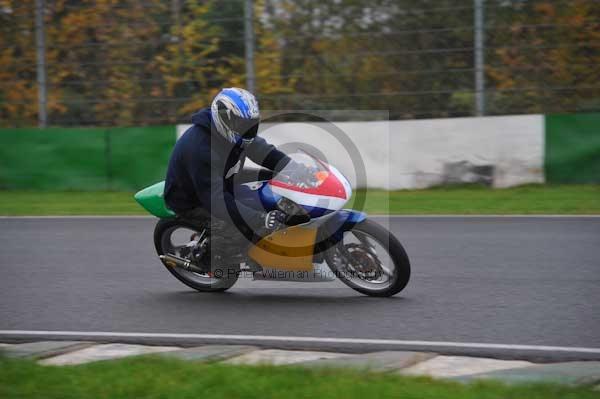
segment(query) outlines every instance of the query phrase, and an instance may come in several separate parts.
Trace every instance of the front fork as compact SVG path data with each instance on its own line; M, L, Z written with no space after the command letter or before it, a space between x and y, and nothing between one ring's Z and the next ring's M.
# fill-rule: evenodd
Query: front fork
M317 243L315 247L315 253L314 258L316 263L320 263L325 259L324 256L325 251L329 250L332 246L336 245L343 240L344 232L349 231L357 224L367 219L367 214L363 212L347 209L343 209L331 215L319 228L319 231L317 235Z

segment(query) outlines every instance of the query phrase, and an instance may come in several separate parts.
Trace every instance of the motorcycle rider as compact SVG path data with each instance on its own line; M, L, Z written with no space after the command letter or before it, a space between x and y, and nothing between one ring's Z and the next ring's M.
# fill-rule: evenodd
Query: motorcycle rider
M214 98L209 108L202 109L192 116L192 125L177 142L171 155L165 183L164 198L167 206L183 219L198 222L211 220L211 251L227 252L234 246L249 242L244 237L257 237L285 226L286 214L278 210L265 212L256 192L244 185L234 183L234 178L243 168L246 157L265 168L277 172L291 161L288 156L257 135L260 119L258 102L253 94L241 88L224 88Z

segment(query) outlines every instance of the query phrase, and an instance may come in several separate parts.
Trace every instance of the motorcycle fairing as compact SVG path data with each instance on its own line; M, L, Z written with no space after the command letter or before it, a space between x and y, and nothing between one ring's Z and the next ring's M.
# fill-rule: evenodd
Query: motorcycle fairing
M342 209L334 214L325 221L321 228L324 234L327 234L337 241L343 238L343 233L352 229L357 224L363 221L367 218L367 214L363 212L349 209Z
M267 268L290 271L313 271L313 261L314 247L317 235L317 229L308 227L297 226L293 226L282 230L277 231L263 238L248 250L248 256L262 266Z
M171 218L175 217L175 213L169 209L167 207L163 197L164 195L164 189L165 181L160 182L147 187L138 192L134 196L135 200L146 210L153 215L159 218Z
M332 238L334 243L341 240L345 231L351 230L354 226L367 218L365 213L353 210L341 210L331 215L318 229L310 225L294 226L274 232L260 241L249 249L248 255L261 266L273 269L292 271L311 271L314 267L314 262L321 263L321 252L327 248L327 244L331 244L332 240L326 240L316 247L317 239Z
M319 218L330 214L341 209L351 197L352 191L349 181L334 167L306 154L289 154L295 162L291 162L272 179L266 183L262 190L267 195L272 194L281 197L285 197L303 207L312 218ZM315 171L313 181L297 180L293 178L301 163Z
M275 178L270 181L275 190L283 189L304 194L310 194L322 197L328 197L339 198L345 201L348 201L348 193L344 184L343 183L344 178L340 179L340 176L333 171L331 166L323 163L319 163L327 170L323 171L326 177L315 187L301 187L278 180Z

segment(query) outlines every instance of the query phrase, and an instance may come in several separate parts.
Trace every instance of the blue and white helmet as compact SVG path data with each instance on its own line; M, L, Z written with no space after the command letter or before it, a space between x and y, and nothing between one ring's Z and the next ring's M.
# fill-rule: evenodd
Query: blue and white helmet
M260 119L260 115L258 103L254 95L248 91L240 88L224 88L214 98L211 105L211 111L212 119L219 134L232 143L236 143L241 139L247 144L251 142L256 136Z

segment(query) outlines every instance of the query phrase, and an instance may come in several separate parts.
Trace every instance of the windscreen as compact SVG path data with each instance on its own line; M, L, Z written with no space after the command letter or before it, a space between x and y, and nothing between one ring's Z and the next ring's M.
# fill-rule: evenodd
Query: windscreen
M329 172L327 165L310 155L304 152L294 153L289 155L292 160L271 180L274 182L289 186L306 189L315 188L319 187L329 176Z

